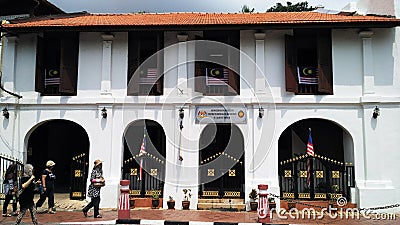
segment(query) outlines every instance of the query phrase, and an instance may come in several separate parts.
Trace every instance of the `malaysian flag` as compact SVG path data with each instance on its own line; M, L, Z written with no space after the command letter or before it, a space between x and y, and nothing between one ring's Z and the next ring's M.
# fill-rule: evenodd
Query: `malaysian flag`
M298 74L299 84L318 84L318 77L317 68L315 67L307 67L301 66L299 67L298 68Z
M60 83L60 75L58 70L56 70L50 69L52 70L48 70L45 75L45 86L54 85L59 85Z
M311 132L311 128L309 128L309 134L307 146L307 154L312 156L313 158L315 155L312 139ZM307 184L310 188L310 177L311 163L311 159L308 159L307 164Z
M158 69L156 68L148 68L146 74L140 75L139 83L142 84L150 84L152 85L156 83L157 79Z
M206 84L209 85L224 85L228 84L229 70L225 68L206 68Z
M146 154L147 153L146 150L146 127L144 127L144 133L142 142L139 152L139 156L142 156ZM140 165L139 176L138 180L140 180L141 182L142 178L143 162L143 157L140 157Z

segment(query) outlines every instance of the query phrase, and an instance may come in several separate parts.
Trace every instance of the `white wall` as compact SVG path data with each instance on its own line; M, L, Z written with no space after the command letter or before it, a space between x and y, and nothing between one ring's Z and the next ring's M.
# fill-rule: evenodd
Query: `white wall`
M185 109L184 132L188 139L183 140L182 146L191 149L198 147L198 138L204 126L195 124L195 106L201 104L214 104L218 102L233 104L244 104L248 109L248 125L239 125L245 139L246 158L245 163L246 172L245 197L247 202L247 193L258 184L265 183L270 185L270 191L279 194L278 172L278 140L281 133L290 125L302 119L311 118L320 118L330 120L343 127L349 134L344 143L346 149L354 149L353 156L346 153L346 158L353 158L355 163L358 203L363 207L399 202L400 182L396 172L400 170L397 148L400 144L397 137L400 132L400 97L400 78L398 65L398 30L390 29L373 29L373 70L375 78L375 96L362 96L363 85L362 42L358 34L359 29L337 29L332 32L333 50L334 96L295 95L285 91L284 62L284 34L290 34L292 30L267 31L265 39L265 77L274 100L268 97L269 93L255 96L253 90L255 83L254 66L251 61L256 58L254 31L241 31L241 50L248 55L248 60L241 60L242 88L240 96L193 98L199 94L194 92L190 83L188 95L180 96L176 94L177 70L171 70L165 81L165 96L137 97L126 97L127 69L127 32L114 33L111 55L111 95L101 95L100 90L101 82L102 42L101 33L91 32L84 32L80 34L78 78L78 95L70 97L52 96L40 97L34 90L34 84L36 45L36 35L20 35L16 49L15 72L15 91L23 96L18 103L14 98L2 97L0 103L8 107L11 115L9 120L1 118L3 126L0 126L1 142L1 152L17 156L22 159L26 159L26 145L29 133L37 124L50 119L64 119L73 121L85 128L90 140L90 162L99 157L105 160L104 170L108 185L103 189L102 200L102 207L116 207L116 203L123 153L123 132L130 122L140 119L150 119L158 122L163 128L167 137L166 152L167 152L166 183L164 193L166 199L170 194L179 202L182 198L182 189L186 187L192 188L193 197L191 207L195 209L197 201L197 186L198 176L197 166L199 157L197 152L185 151L183 163L177 160L177 143L179 136L177 110L183 105ZM178 49L169 46L164 57L166 67L173 67L178 61ZM177 43L176 32L165 32L165 46ZM371 119L372 111L376 104L382 111L377 120ZM187 45L187 59L194 59L193 45ZM260 103L266 110L265 117L261 119L257 117ZM102 107L107 107L108 119L103 119L98 115ZM12 69L5 69L5 80L13 76L8 74ZM188 76L193 77L193 64L188 71ZM14 151L9 151L7 145L16 146ZM188 32L190 41L196 32ZM349 146L352 138L353 146Z

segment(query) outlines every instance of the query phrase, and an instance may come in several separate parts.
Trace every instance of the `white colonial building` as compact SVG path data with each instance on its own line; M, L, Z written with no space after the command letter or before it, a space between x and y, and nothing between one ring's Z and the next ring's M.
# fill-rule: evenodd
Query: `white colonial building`
M400 111L399 30L400 20L391 17L329 14L313 12L294 13L263 13L241 14L187 13L102 15L81 13L11 21L3 26L6 33L1 83L9 93L3 92L0 100L1 108L9 113L8 118L2 117L0 150L3 154L18 158L40 169L49 158L56 162L57 183L59 191L69 191L72 199L85 197L87 179L96 158L104 160L104 174L107 184L102 191L101 207L117 207L120 179L131 179L131 197L148 197L155 191L164 196L164 204L170 195L179 203L184 198L183 189L192 189L191 208L202 208L202 199L238 199L248 203L248 193L259 184L269 184L269 192L285 197L303 200L328 200L343 197L363 208L400 203L400 155L397 150L400 145ZM305 153L310 129L315 153L314 158ZM309 170L306 165L309 158L312 163ZM140 163L144 169L140 180ZM140 154L143 142L144 153Z

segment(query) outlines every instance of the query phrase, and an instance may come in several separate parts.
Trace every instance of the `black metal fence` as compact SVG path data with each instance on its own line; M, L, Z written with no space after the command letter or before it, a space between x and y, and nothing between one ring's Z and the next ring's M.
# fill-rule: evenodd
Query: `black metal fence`
M341 197L345 197L350 200L350 187L354 187L354 166L349 166L342 162L319 155L312 157L305 155L297 157L280 162L279 173L280 180L281 196L285 198L300 199L306 199L315 200L319 199L326 200L334 200Z
M160 199L162 197L164 184L165 170L164 161L155 156L150 153L146 153L142 156L134 156L124 161L123 167L122 169L123 179L130 180L130 197L151 197L154 192L159 195ZM140 180L140 157L142 157L142 175Z
M71 173L71 184L70 195L70 199L77 199L75 200L85 199L86 195L87 173L88 167L88 163L87 154L83 153L72 158Z
M16 165L16 169L15 173L17 174L17 179L19 187L20 185L20 178L22 177L23 171L23 163L15 158L6 155L0 154L0 175L1 173L0 180L0 200L4 200L5 198L3 187L4 176L6 172L10 165Z

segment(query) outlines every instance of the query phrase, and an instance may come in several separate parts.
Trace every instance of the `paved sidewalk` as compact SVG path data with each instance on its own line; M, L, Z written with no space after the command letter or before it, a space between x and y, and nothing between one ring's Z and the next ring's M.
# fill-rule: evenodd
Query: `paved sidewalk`
M140 208L131 209L130 218L140 224L146 224L150 225L161 224L169 224L164 221L177 221L190 222L189 225L196 224L208 225L217 224L212 222L225 222L225 225L238 224L240 225L249 224L257 225L257 212L223 212L204 210L172 210ZM88 217L84 217L81 209L88 203L85 201L69 200L69 194L56 194L55 203L57 210L57 214L51 214L43 213L38 214L38 218L39 224L90 224L115 224L118 217L118 213L116 209L101 209L100 212L103 217L102 219L93 218L93 211L90 211ZM327 215L322 219L291 219L279 219L275 214L271 224L316 224L320 225L325 224L340 224L359 225L363 224L372 225L389 225L400 224L400 216L398 213L395 220L368 220L363 218L359 219L339 219L341 218L331 219ZM16 217L0 217L0 224L14 224ZM32 224L30 218L30 213L27 212L21 224ZM47 206L47 202L45 202L42 208L38 209L39 212L43 212Z
M180 221L223 222L230 224L242 224L257 223L257 214L254 212L219 212L204 210L161 210L144 209L140 210L131 210L131 220L141 221L140 224L164 224L164 221ZM100 212L104 218L98 219L93 218L93 213L89 211L89 217L84 217L81 211L62 211L55 214L38 214L38 218L39 224L58 224L62 223L95 224L115 224L118 214L116 210L106 210L102 209ZM387 225L400 224L400 219L398 215L396 220L388 220L382 221L362 219L337 219L325 218L321 220L317 219L296 219L298 220L290 219L286 220L278 219L273 219L271 223L276 224L342 224L357 225L362 224L373 225L377 224L382 225ZM0 224L13 224L16 218L14 217L1 217ZM31 224L30 214L26 213L22 224Z

